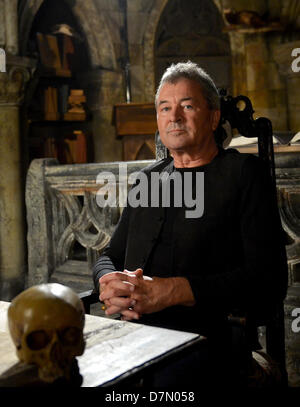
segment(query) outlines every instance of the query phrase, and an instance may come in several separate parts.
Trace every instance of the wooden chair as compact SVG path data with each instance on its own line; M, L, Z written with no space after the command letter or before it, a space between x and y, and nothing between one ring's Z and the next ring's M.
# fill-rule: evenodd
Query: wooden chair
M251 138L256 137L258 140L258 156L266 163L268 167L273 190L273 196L277 203L277 194L274 156L272 122L269 119L261 117L254 120L253 115L254 111L250 100L245 96L234 97L227 95L225 90L221 89L220 93L221 97L221 118L219 126L215 133L217 143L222 145L227 136L223 127L225 122L228 121L232 129L236 128L242 136ZM266 337L266 352L279 367L282 376L281 385L287 387L287 375L285 359L285 343L284 320L284 303L279 303L273 313L265 323ZM231 323L240 325L238 321L233 319ZM243 321L245 329L247 331L247 321ZM244 110L239 108L241 101L244 106ZM287 242L287 236L282 228L285 240Z

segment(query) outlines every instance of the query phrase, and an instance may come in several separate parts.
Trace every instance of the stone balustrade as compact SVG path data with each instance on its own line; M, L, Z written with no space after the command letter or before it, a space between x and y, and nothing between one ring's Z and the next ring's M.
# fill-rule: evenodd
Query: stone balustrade
M91 267L108 242L120 216L122 206L101 208L97 205L96 196L102 185L97 183L97 175L104 171L112 173L115 177L116 183L116 189L118 193L119 175L119 162L69 165L60 165L55 159L37 159L32 161L27 175L26 192L26 200L28 232L27 236L28 246L28 286L49 282L59 282L68 286L79 292L93 288ZM127 165L127 171L128 175L141 169L153 160L122 162Z

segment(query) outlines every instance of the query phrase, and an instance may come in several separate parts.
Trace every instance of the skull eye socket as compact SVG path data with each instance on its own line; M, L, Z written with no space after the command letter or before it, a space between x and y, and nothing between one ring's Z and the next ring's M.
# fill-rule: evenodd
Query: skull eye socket
M28 335L26 339L27 345L31 350L38 350L42 349L47 346L48 343L50 342L51 338L45 331L39 330L41 331L36 331L32 332Z
M80 341L81 334L81 330L75 327L68 327L60 332L59 335L60 340L63 345L68 345L70 346L77 345Z

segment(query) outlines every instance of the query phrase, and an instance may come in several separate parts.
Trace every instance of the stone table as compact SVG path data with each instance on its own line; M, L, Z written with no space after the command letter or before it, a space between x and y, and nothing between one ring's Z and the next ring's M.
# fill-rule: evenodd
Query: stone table
M86 342L84 354L77 358L80 373L83 379L81 387L96 387L101 386L106 387L118 384L138 373L142 373L156 364L177 353L205 341L205 338L197 334L160 328L102 317L87 315L84 330L84 335ZM34 367L19 362L15 352L15 348L9 333L7 322L7 310L9 306L9 302L0 301L0 386L22 386L22 377L37 374Z

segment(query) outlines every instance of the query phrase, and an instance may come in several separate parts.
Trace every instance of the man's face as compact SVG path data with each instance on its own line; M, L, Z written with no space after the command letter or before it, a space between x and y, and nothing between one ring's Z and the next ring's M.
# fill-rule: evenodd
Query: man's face
M157 105L157 123L162 143L171 151L196 151L213 139L213 132L217 127L220 116L220 110L215 111L208 109L206 100L203 95L201 85L195 81L183 78L174 83L167 83L163 85L158 96Z

